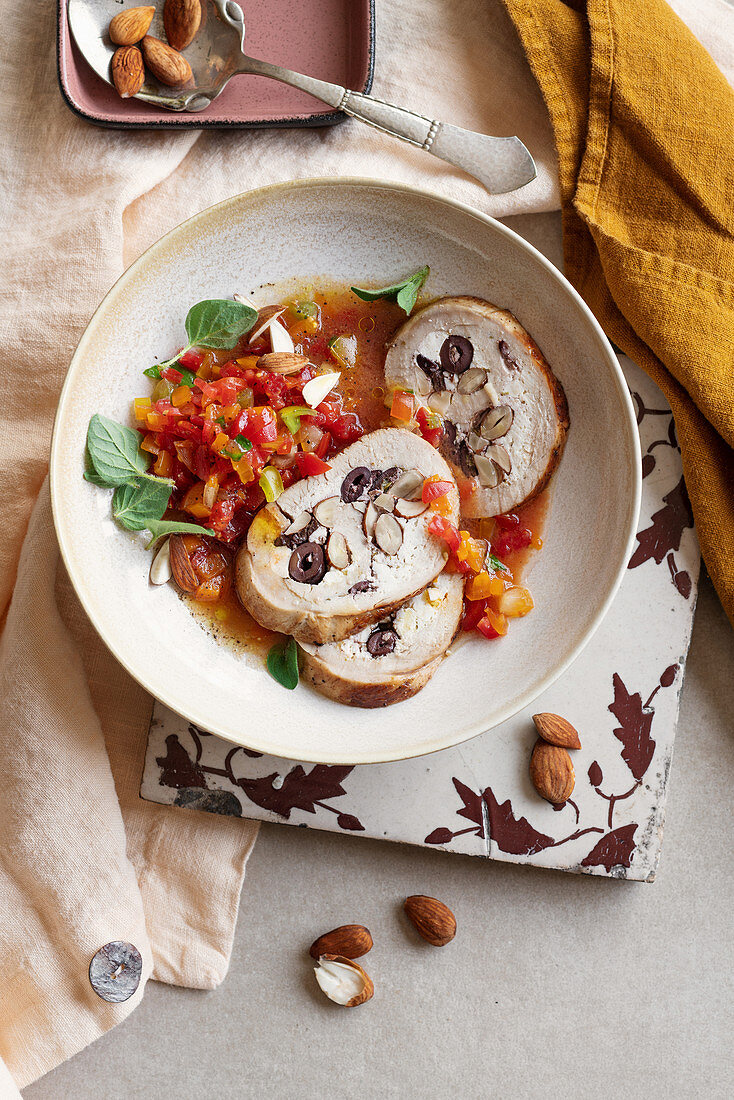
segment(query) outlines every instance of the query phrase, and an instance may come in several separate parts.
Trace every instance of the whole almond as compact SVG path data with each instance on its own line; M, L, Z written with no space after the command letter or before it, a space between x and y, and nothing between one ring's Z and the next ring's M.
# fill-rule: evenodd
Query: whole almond
M304 356L289 352L270 352L259 357L256 364L257 369L285 375L295 373L303 369L308 363L308 359Z
M135 7L118 13L110 22L108 31L111 41L118 45L133 45L140 41L147 33L155 13L155 7Z
M581 744L578 732L564 717L546 712L533 715L533 721L540 737L547 743L568 749L581 749Z
M404 901L404 909L409 919L423 939L432 945L438 947L448 944L455 936L457 927L454 915L450 909L442 902L432 897L423 895L411 895Z
M143 59L140 50L135 46L122 46L115 51L111 63L111 74L114 85L121 98L128 98L135 95L143 85L145 77Z
M530 777L538 793L549 802L557 805L565 802L573 792L575 781L574 768L569 754L565 748L550 744L540 738L536 743L530 761Z
M350 959L357 959L370 951L373 945L373 940L369 931L365 926L356 924L349 924L338 927L316 939L309 949L309 953L315 960L324 955L338 955Z
M200 583L185 547L182 535L174 534L169 537L169 557L172 574L175 581L184 592L191 593L195 592Z
M192 77L191 67L186 59L174 49L167 44L152 36L146 35L142 41L143 55L147 66L155 78L161 83L167 86L185 85Z
M200 0L165 0L163 11L163 20L166 36L170 45L177 50L182 50L190 44L198 32L201 21L201 5Z

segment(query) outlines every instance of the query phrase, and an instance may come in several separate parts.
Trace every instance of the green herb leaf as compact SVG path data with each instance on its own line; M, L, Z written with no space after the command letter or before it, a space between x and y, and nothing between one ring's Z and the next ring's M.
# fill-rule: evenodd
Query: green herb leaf
M96 413L90 420L87 436L87 446L89 458L95 474L109 487L121 485L137 475L145 472L148 466L149 459L140 449L140 436L138 432Z
M160 520L166 510L173 486L171 479L155 478L136 478L128 483L117 487L112 500L112 510L114 518L126 529L137 531L150 528L151 523Z
M424 266L402 281L380 289L365 289L352 286L351 291L363 300L368 302L380 299L385 299L397 302L407 315L411 313L416 303L419 293L429 274L430 270L429 266Z
M509 572L508 567L497 557L493 553L488 553L486 557L487 562L494 570L502 572Z
M153 379L160 380L161 378L161 370L159 365L154 365L144 370L143 373L148 377Z
M179 368L178 368L182 376L181 383L182 385L186 385L190 388L194 386L195 376L191 371Z
M284 642L275 644L268 653L266 662L268 670L273 678L281 685L289 690L295 689L299 682L298 655L297 644L293 638L289 638Z
M178 533L189 533L216 537L215 532L211 529L205 528L199 525L191 523L160 519L156 520L152 519L144 525L151 533L152 537L148 545L149 549L161 536Z
M189 310L185 323L190 347L200 347L230 349L234 347L242 336L252 328L258 316L257 311L248 305L232 300L213 299L199 302Z
M111 488L112 486L103 478L92 471L86 470L83 475L83 479L97 486L105 488Z
M252 442L247 438L241 434L236 436L234 442L239 446L241 450L246 452L252 449Z

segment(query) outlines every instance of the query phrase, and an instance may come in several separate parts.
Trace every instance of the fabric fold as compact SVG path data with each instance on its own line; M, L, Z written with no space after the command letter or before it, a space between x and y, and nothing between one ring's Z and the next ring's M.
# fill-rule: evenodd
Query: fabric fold
M558 0L505 0L550 113L559 159L566 274L592 308L610 338L651 375L671 402L682 452L684 471L706 565L729 617L734 623L734 391L731 380L734 360L734 205L731 201L731 181L734 176L734 92L709 55L664 0L648 0L643 21L635 17L625 0L588 0L585 13Z

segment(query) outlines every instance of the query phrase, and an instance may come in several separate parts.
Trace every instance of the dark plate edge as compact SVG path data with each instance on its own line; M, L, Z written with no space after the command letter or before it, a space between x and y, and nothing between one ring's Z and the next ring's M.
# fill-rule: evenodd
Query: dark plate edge
M285 118L254 120L247 122L230 122L201 120L200 122L188 121L183 117L173 114L170 122L122 122L103 119L87 112L74 101L62 77L62 10L66 0L59 0L57 12L56 57L57 80L62 97L67 106L77 117L100 128L118 130L167 130L171 128L200 130L233 129L249 130L295 128L314 128L341 123L347 116L342 110L333 110L303 118ZM374 75L375 51L375 0L368 0L369 33L367 77L362 89L354 89L367 94L371 91Z

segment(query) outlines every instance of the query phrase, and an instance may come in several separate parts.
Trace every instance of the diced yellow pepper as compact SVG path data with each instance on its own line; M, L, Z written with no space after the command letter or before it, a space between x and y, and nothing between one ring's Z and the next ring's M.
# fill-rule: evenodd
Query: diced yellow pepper
M500 578L490 574L486 571L482 571L467 582L465 593L467 598L471 600L478 600L485 599L491 596L498 596L502 594L504 587Z
M171 402L173 406L179 408L191 401L192 391L190 387L182 385L173 390L171 397Z
M147 433L144 438L141 444L141 449L154 455L158 455L160 452L160 447L155 436L151 433Z
M169 477L173 468L173 460L171 454L166 451L161 451L156 459L153 468L155 475L162 477Z
M218 454L222 452L222 450L230 444L230 438L224 433L219 431L211 445L213 450Z
M151 402L149 398L139 398L134 400L133 407L133 413L136 420L143 422L145 421L148 414L151 410Z

